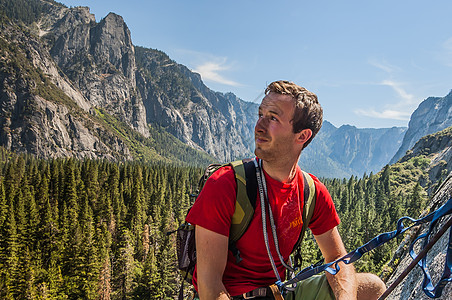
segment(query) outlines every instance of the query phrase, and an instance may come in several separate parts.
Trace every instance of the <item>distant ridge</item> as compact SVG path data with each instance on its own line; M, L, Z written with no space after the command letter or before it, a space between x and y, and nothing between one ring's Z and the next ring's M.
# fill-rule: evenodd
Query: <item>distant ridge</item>
M304 169L320 177L333 178L347 178L351 176L361 176L365 173L376 173L382 169L388 162L400 146L403 135L405 134L406 128L402 127L382 128L378 129L368 128L362 129L349 125L344 125L338 128L325 120L322 129L309 146L303 150L300 160L300 166Z

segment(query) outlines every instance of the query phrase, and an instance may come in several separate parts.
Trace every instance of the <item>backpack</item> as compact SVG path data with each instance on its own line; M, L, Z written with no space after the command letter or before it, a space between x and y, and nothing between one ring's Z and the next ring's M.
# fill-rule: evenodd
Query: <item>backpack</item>
M218 164L212 164L207 167L198 184L198 190L192 196L197 198L205 183L212 174L221 167L226 166L232 166L235 176L237 186L235 211L232 217L229 240L229 250L233 253L236 258L236 263L241 263L240 252L234 245L240 239L247 229L253 217L256 205L257 193L257 185L256 170L252 159L245 159L232 162L226 165ZM195 226L189 223L183 222L176 231L177 232L176 243L178 267L183 278L179 294L179 299L183 299L183 287L184 281L191 283L196 261L195 234ZM299 246L301 245L304 235L314 211L316 198L314 181L308 173L302 171L304 180L303 202L303 213L302 218L303 224L301 232L292 252L296 251L294 266L301 265L301 254Z

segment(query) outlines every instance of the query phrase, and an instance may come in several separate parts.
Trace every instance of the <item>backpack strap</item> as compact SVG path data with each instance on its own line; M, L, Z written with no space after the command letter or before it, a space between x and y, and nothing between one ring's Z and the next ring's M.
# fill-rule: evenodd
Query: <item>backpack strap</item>
M234 170L237 187L236 192L236 197L235 210L232 219L229 238L229 247L236 259L237 264L242 260L240 257L240 251L236 248L235 243L240 239L247 229L253 217L256 204L257 192L257 181L254 164L250 158L246 160L241 160L230 163Z
M237 186L235 210L232 219L229 238L229 247L236 259L237 264L242 260L240 257L240 251L236 248L235 244L242 236L246 231L253 217L256 205L257 193L257 180L255 167L252 159L233 161L229 164L233 167ZM299 247L301 245L303 238L313 214L316 200L315 184L311 176L307 172L302 171L304 183L303 196L303 212L302 219L303 223L301 232L292 252L296 251L294 267L301 265L301 253Z
M294 267L297 268L301 266L302 259L300 247L314 211L316 200L316 193L314 180L312 178L306 171L302 171L304 183L303 196L303 210L302 219L303 223L301 231L298 239L294 247L292 252L297 252L294 256Z

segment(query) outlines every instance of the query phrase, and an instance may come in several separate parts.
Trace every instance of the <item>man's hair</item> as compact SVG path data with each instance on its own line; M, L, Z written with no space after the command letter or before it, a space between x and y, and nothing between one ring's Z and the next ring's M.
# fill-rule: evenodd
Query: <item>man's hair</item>
M311 141L321 128L323 119L323 110L319 103L316 95L308 90L289 81L280 80L272 82L268 85L265 91L266 95L271 92L279 94L292 96L295 101L295 110L293 118L293 132L298 133L305 129L311 129L312 135L308 141L307 140L303 147L304 149Z

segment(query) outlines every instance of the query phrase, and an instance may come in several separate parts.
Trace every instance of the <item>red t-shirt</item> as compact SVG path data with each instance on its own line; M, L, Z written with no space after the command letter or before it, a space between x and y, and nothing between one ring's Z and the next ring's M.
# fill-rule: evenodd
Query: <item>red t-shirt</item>
M223 276L223 283L231 296L243 294L256 288L270 285L275 283L276 279L267 253L263 235L261 208L260 201L258 197L253 218L248 228L242 237L235 243L243 260L238 264L231 251L228 251L228 257L226 267ZM186 218L186 221L223 235L228 236L231 225L231 220L235 209L236 193L236 185L234 172L229 165L218 170L209 178ZM280 252L286 262L299 236L302 226L302 206L304 181L301 170L297 166L297 174L290 183L282 183L273 179L264 172L270 201L276 228ZM309 227L315 236L324 233L338 225L340 221L335 209L332 199L326 188L315 176L311 175L315 183L317 199L313 215ZM279 260L273 240L270 223L267 210L267 227L269 244L275 262L281 278L285 277L285 268ZM197 290L197 278L195 269L193 283Z

